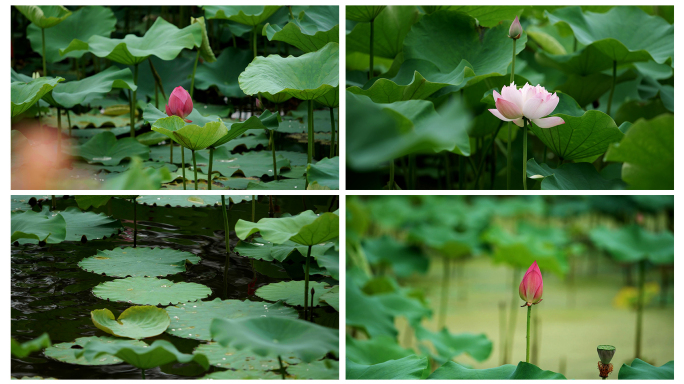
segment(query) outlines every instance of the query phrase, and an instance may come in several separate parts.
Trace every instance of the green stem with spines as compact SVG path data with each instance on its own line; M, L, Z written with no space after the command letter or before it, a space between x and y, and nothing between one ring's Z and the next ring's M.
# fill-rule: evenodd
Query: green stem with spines
M193 168L194 174L195 190L198 190L198 180L196 162L195 151L191 149L192 155Z
M313 100L308 100L308 134L307 166L311 164L313 159L314 151L314 125L313 118L314 120L313 111ZM308 180L308 173L305 185L305 189L308 188L309 181Z
M270 130L270 135L271 147L273 166L273 170L274 178L276 182L278 181L277 166L276 160L275 141L275 135L274 130Z
M221 195L222 209L223 218L224 226L224 238L225 242L226 252L224 267L224 296L227 296L227 283L228 277L227 273L230 265L230 258L229 260L230 253L229 234L230 236L229 227L229 223L227 213L227 209L226 204L225 195Z
M186 177L185 168L184 153L184 149L185 149L182 145L181 148L181 160L182 164L181 165L183 180L183 189L186 190Z
M61 108L57 107L57 123L58 127L57 132L57 156L61 156L62 150L61 151L62 143L62 136L61 115Z
M507 190L511 190L512 159L512 126L511 122L508 122L508 131L507 154ZM511 83L515 82L514 81L515 64L516 52L516 44L517 40L513 39L512 67L511 72Z
M137 246L137 204L136 197L133 197L132 199L134 210L134 237L133 248L136 248Z
M280 367L280 369L282 380L285 380L285 371L283 365L282 360L280 355L278 355L278 360Z
M198 63L200 55L200 51L198 47L196 58L193 69L191 78L190 95L191 99L193 97L194 93L195 76Z
M45 28L41 28L42 36L42 57L43 73L43 77L47 77L46 57L46 49L45 32Z
M213 147L209 147L209 152L208 179L208 190L212 190L212 186L213 158L213 153L214 149Z
M389 164L390 168L389 169L389 185L388 183L389 188L387 189L391 190L394 190L395 180L394 182L395 172L395 168L394 159L392 159Z
M257 56L257 40L256 42L257 36L257 28L255 25L253 28L253 35L252 33L253 41L253 54L255 60Z
M527 330L526 351L526 362L529 363L530 361L530 332L531 314L531 310L532 306L528 304L527 309Z

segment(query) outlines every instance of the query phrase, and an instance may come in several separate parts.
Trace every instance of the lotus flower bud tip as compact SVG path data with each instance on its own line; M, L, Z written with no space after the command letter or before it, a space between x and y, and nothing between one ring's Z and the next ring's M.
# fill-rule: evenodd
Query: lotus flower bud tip
M509 37L516 40L520 38L523 31L522 27L519 21L519 17L517 15L512 23L509 30Z
M523 306L530 306L538 303L542 301L543 287L543 281L541 273L536 261L527 269L519 287L519 294L522 300L523 300L527 303Z
M184 118L192 112L193 108L193 103L189 93L181 86L179 86L174 89L169 98L168 104L166 106L166 114L169 116L176 116L181 117L185 121L189 123L193 121Z

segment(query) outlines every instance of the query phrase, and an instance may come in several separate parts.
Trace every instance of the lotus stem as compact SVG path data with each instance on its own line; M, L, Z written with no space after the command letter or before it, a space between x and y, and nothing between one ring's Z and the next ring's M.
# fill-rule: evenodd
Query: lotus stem
M336 129L335 124L334 111L332 107L329 107L330 112L331 128L331 137L330 158L334 157L335 153L335 135L336 137L335 131Z
M411 185L410 189L416 189L415 170L416 166L415 165L416 161L414 153L410 153L412 154L409 154L409 175L410 185Z
M155 81L155 108L159 108L158 88L158 86L156 80Z
M45 28L41 28L42 38L42 58L43 72L43 76L45 77L47 76L46 57L46 49L45 32Z
M607 107L607 115L609 115L610 117L611 112L612 102L614 94L616 82L616 70L617 64L616 60L613 60L613 72L611 90L609 96Z
M224 237L225 241L226 253L224 267L224 297L227 298L227 290L228 272L230 264L230 260L229 257L230 253L229 234L229 223L227 215L227 209L226 205L225 196L221 194L222 207L222 211L224 227Z
M465 157L459 154L458 158L459 176L458 180L459 188L460 190L464 190L466 185L466 168Z
M183 180L183 189L186 190L186 177L185 170L184 153L184 149L185 149L182 145L181 148L181 160L182 164L181 164Z
M52 210L55 210L56 208L56 200L55 195L51 195L51 206Z
M131 128L130 126L131 133L131 137L135 138L135 116L137 108L137 89L132 92L131 107ZM134 66L134 84L137 88L138 77L138 62Z
M389 169L389 185L388 183L389 188L387 189L391 190L394 190L395 181L394 180L395 172L395 168L394 159L392 159L389 164L390 168Z
M370 49L369 70L369 80L373 77L374 67L374 49L373 45L374 41L374 20L373 18L370 22Z
M500 350L500 365L505 365L505 350L506 330L506 326L505 301L499 301L499 342L502 347Z
M309 244L306 259L305 274L305 278L304 301L304 318L306 321L307 317L308 309L309 280L310 258L312 248L311 244L310 246Z
M442 285L441 298L439 318L438 326L438 330L443 328L445 326L447 305L448 305L448 295L450 275L450 261L447 256L443 256L443 274Z
M527 180L526 172L527 154L528 156L527 147L527 119L523 117L523 121L524 125L522 130L523 138L523 189L527 191L526 178Z
M195 190L198 190L198 180L196 162L195 152L196 151L192 150L192 156L193 168L194 174Z
M134 211L134 239L133 248L137 248L137 204L136 197L133 197L132 199Z
M512 138L512 127L511 122L508 122L508 131L507 154L507 190L511 190L511 184L512 162L512 148L511 144ZM511 74L511 83L515 82L514 81L515 64L516 52L516 39L512 39L513 41L512 65Z
M214 149L213 147L209 147L209 156L208 175L208 190L212 190L212 186L213 158L213 153Z
M282 362L281 356L279 354L278 356L278 360L280 367L280 371L282 379L283 380L285 380L285 371Z
M635 350L635 358L640 358L641 349L642 329L643 316L644 298L645 269L645 260L641 260L639 263L639 275L638 288L637 311L636 331Z
M278 181L277 166L276 162L275 141L275 137L274 130L271 130L270 133L271 148L273 165L273 172L276 183Z
M475 178L475 182L474 185L477 186L479 181L486 162L486 157L483 157L483 158L479 166L478 166ZM487 146L482 152L484 154L488 152L499 132L502 126L503 120L499 125L491 140Z
M142 374L142 379L144 380L146 379L145 374L145 369L143 369L141 370Z
M68 124L69 137L73 136L72 135L72 126L70 120L70 113L68 109L67 108L66 112Z
M450 156L449 152L445 152L444 155L445 174L446 180L446 186L449 190L453 189L452 178L451 171Z
M62 151L61 149L62 145L62 137L61 116L61 108L57 107L57 123L58 127L57 132L57 156L61 156L60 155Z
M314 143L314 135L313 112L313 100L308 100L308 113L307 117L308 121L307 120L308 126L308 146L307 161L307 165L311 164L313 159ZM308 174L305 185L305 189L308 188L309 181L308 180Z
M192 99L194 93L195 75L199 59L200 55L200 51L198 48L197 51L196 60L195 60L191 78L190 95Z
M311 291L311 299L310 303L309 320L311 322L313 322L313 317L314 299L315 290L312 286Z
M530 361L530 332L531 314L531 310L532 306L528 304L527 307L527 330L526 351L526 362L529 363Z
M170 152L170 163L173 163L173 148L174 150L173 140L171 139L169 144Z
M294 19L294 16L292 10L292 6L288 6L288 8L291 19Z
M158 87L161 92L162 96L163 99L166 100L166 96L161 79L153 64L152 60L148 60L152 74Z
M256 195L252 195L252 222L256 222L255 218L256 204Z
M257 28L255 25L253 28L252 38L253 36L253 54L255 60L257 56Z

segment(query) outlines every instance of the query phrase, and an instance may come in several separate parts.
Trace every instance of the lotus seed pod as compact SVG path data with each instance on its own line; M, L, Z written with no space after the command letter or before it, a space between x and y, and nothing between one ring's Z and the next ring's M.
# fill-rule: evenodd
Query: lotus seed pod
M608 345L600 345L597 347L597 351L601 362L606 365L610 363L614 355L616 350L614 346Z

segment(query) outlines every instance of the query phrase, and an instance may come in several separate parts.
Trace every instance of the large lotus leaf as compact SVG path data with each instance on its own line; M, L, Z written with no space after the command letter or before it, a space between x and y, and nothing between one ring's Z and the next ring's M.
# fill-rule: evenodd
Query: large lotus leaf
M339 44L330 42L318 51L307 53L298 57L289 56L285 58L277 55L271 55L267 57L257 56L239 76L239 84L245 94L252 95L262 92L267 92L272 94L285 93L302 100L312 100L322 96L339 85Z
M155 107L151 102L143 110L143 119L151 125L153 126L157 120L169 117L166 113L161 111ZM195 107L192 111L186 118L189 120L191 120L192 124L203 126L211 122L215 122L221 119L220 117L215 115L209 115L205 116L200 113Z
M261 177L265 175L273 177L273 159L270 151L251 151L243 154L236 154L224 159L218 159L215 152L213 171L218 172L225 177L232 177L236 172L240 172L246 177ZM292 167L290 161L280 154L276 155L276 166L280 175L281 169L285 167ZM198 163L197 168L208 173L208 160Z
M50 77L42 77L33 80L27 83L16 81L11 82L11 117L14 117L26 111L37 102L45 95L55 88L58 83L64 81L64 78L58 77L54 78Z
M230 369L225 371L221 371L213 372L198 379L201 380L281 380L282 376L272 371L238 370L234 371Z
M163 60L174 60L184 48L189 49L202 46L202 32L200 24L192 24L182 29L178 28L159 17L142 38L132 34L127 35L122 39L112 39L97 35L90 36L87 42L75 39L64 49L60 49L60 54L64 55L73 51L88 51L96 56L106 58L125 65L139 64L152 55L156 56Z
M298 318L298 312L280 302L269 304L260 302L233 300L222 300L217 298L212 301L201 301L168 307L166 309L172 321L165 332L178 337L208 341L212 339L210 332L211 321L216 318L233 319L248 317L283 317Z
M569 95L575 99L579 105L586 106L599 98L611 89L613 80L612 76L604 73L593 73L585 76L573 74L568 75L566 82L556 87L557 91L563 92ZM626 81L632 80L636 78L636 74L632 70L627 70L617 75L616 84Z
M282 41L298 48L304 52L311 52L316 51L324 47L329 42L339 43L339 6L313 6L302 12L295 18L291 20L282 28L276 24L266 24L263 29L263 34L271 41Z
M164 276L184 272L187 263L196 264L200 262L201 258L189 252L180 251L168 248L137 248L128 247L124 248L116 248L112 250L99 250L97 255L82 259L77 265L86 271L116 277L145 277Z
M206 90L215 85L223 95L229 97L245 97L245 93L241 89L238 83L238 77L245 69L253 59L253 53L249 50L227 47L219 55L217 61L210 63L203 63L197 67L195 78L195 89Z
M368 261L372 265L376 265L385 264L391 266L392 270L397 277L408 277L414 273L422 274L426 273L429 266L429 260L423 253L420 248L403 244L388 236L381 236L383 237L365 239L362 243L363 251Z
M385 335L394 338L399 334L394 325L394 316L384 308L382 301L376 296L371 296L366 294L355 284L348 284L346 291L346 325L363 329L367 335L371 338Z
M69 207L63 211L59 212L66 222L66 241L77 241L82 240L84 236L88 240L100 239L106 236L110 236L118 232L122 227L120 220L110 217L103 213L83 212L79 209L75 207ZM45 206L42 213L47 216L52 215Z
M332 307L337 311L340 312L339 299L339 287L340 286L336 285L322 295L319 299L320 301L324 302Z
M194 196L182 195L150 195L146 196L140 196L135 200L139 203L147 205L179 207L204 207L217 205L221 205L221 197L218 195L209 196L211 195ZM251 196L243 196L244 198L251 199Z
M42 212L27 211L23 212L13 212L11 215L12 242L22 239L21 242L26 242L31 241L35 242L42 241L54 244L59 243L65 240L67 231L65 219L60 215L46 215Z
M225 347L215 342L199 345L194 351L194 353L201 353L208 357L210 365L222 368L253 371L254 370L260 370L264 371L280 369L277 355L269 356L258 356L247 350L240 350L230 347ZM290 364L296 364L301 363L299 359L285 355L281 357L284 366L286 367Z
M91 318L95 326L99 329L107 333L120 337L124 337L134 339L141 339L156 336L164 332L168 326L170 321L167 312L162 308L158 308L155 306L134 306L127 309L122 312L117 320L114 314L108 309L98 309L91 312Z
M68 18L73 13L63 6L51 6L47 5L41 6L31 6L21 5L19 6L15 6L25 17L40 28L51 28Z
M29 355L33 352L43 350L43 349L51 346L51 342L48 333L43 333L42 335L36 338L23 343L18 342L12 338L11 341L11 354L16 357L23 358Z
M100 98L114 89L123 89L136 90L131 71L128 68L120 70L113 66L101 72L81 80L57 84L50 95L54 101L60 106L64 108L71 108L77 105L83 105Z
M280 6L242 6L212 5L203 7L207 19L214 19L227 20L250 26L256 26L261 24L282 7Z
M520 361L518 366L508 364L493 368L483 369L471 369L452 361L449 361L433 372L427 379L431 380L478 380L482 379L491 380L504 379L551 380L566 379L563 375L555 372L542 370L535 365Z
M206 23L204 17L195 18L191 16L191 24L197 23L201 25L202 37L202 42L200 48L199 48L201 56L205 62L210 63L214 62L217 60L211 48L207 32Z
M613 230L603 227L596 227L588 234L596 246L607 251L618 261L628 263L633 263L643 260L647 260L655 264L670 264L674 263L674 237L672 233L667 231L655 233L647 231L638 225L634 224Z
M211 288L200 284L183 282L177 283L168 280L146 277L129 277L124 279L119 279L112 281L102 283L93 288L93 294L101 299L126 302L135 304L148 305L168 305L187 302L197 301L211 295Z
M335 380L339 379L339 362L331 359L323 359L312 363L292 365L287 368L287 373L295 379L320 380Z
M201 150L213 145L229 132L222 121L214 121L207 123L202 127L195 124L186 124L184 120L177 116L170 116L156 120L152 126L152 130L163 134L167 136L184 147L193 150Z
M360 22L369 22L376 19L381 12L387 7L385 6L346 6L346 19L355 21Z
M182 354L171 342L164 340L157 340L150 345L140 346L134 346L117 343L104 343L96 340L88 342L83 349L75 353L78 358L82 356L88 361L93 361L103 355L110 355L115 356L129 364L141 369L148 369L175 362L182 363L188 363L193 361L201 365L205 370L209 368L209 363L207 357L202 354Z
M315 99L315 103L316 102L330 108L335 108L339 106L339 99L340 95L339 90L339 86L334 88L322 96Z
M439 10L444 10L459 11L467 14L478 20L478 25L489 28L496 26L504 21L510 21L521 14L523 10L523 6L491 6L487 5L481 6L464 6L443 5L439 6L421 6L426 13L432 13ZM502 24L507 24L506 22Z
M595 167L591 164L587 163L568 163L560 165L558 168L551 168L547 163L538 164L533 157L527 164L527 177L533 179L541 179L541 190L601 190L622 189L623 183L619 180L612 179L612 180L607 179L597 172Z
M104 189L117 190L155 190L160 188L162 181L171 179L170 170L166 167L157 168L151 167L144 168L142 162L139 157L134 157L128 170L106 181L102 188Z
M564 23L569 25L578 41L585 45L593 45L602 52L613 60L620 62L647 61L652 59L658 63L663 63L674 57L674 27L658 16L650 16L637 7L615 7L604 13L585 12L579 7L569 7L558 9L552 13L544 12L551 23Z
M290 254L296 250L302 255L306 255L308 251L308 247L293 242L288 240L282 243L275 244L260 237L256 237L252 242L247 242L241 241L232 249L241 256L267 261L271 261L276 260L280 262L284 261ZM317 259L322 256L334 245L330 243L312 246L311 256Z
M670 114L663 114L651 120L639 119L631 126L622 140L610 146L605 156L606 161L624 162L622 169L622 178L632 189L674 189L674 116Z
M262 237L268 241L279 244L289 240L302 245L314 245L323 243L329 241L338 237L339 227L339 217L337 214L328 212L318 215L309 210L295 216L276 218L262 218L256 223L249 222L244 220L238 220L235 227L236 234L242 241L253 233L260 232Z
M79 58L83 56L84 51L78 51L70 52L62 56L59 52L59 49L67 47L72 40L76 39L84 41L94 35L100 35L108 38L115 29L116 18L113 12L109 7L95 6L87 6L74 11L72 15L59 24L53 27L45 33L45 50L46 60L49 64L61 61L69 57ZM31 43L32 50L42 55L42 33L40 28L36 24L31 24L27 29L26 34Z
M659 367L656 367L637 358L632 361L631 366L623 364L620 369L618 375L618 379L623 380L647 380L666 379L674 380L674 361L671 361Z
M335 157L331 158L326 158L315 164L308 164L306 173L309 184L317 183L319 185L328 189L336 190L339 189L339 157Z
M339 258L339 253L334 246L329 248L322 256L318 256L316 259L318 265L326 270L328 275L332 277L333 279L338 280L340 279L339 274L340 265Z
M419 340L431 342L440 357L447 360L450 360L464 353L466 353L479 362L486 360L490 356L492 349L492 343L484 333L479 335L468 333L452 334L445 328L438 332L431 332L421 326L416 326L416 336Z
M271 356L276 355L296 357L309 364L331 352L337 355L338 351L338 329L327 328L304 320L282 317L251 317L238 319L213 319L211 326L211 333L213 338L222 345L235 348L239 350L248 349L260 356Z
M380 336L365 340L354 339L348 335L346 341L346 356L347 360L358 364L367 365L372 365L381 363L390 360L397 360L415 354L414 350L402 348L395 339L388 336Z
M110 344L121 344L129 346L137 346L144 347L148 345L144 342L139 340L126 340L107 337L98 337L93 336L78 338L73 342L55 344L47 348L44 352L45 356L66 363L81 365L109 365L122 363L124 360L111 355L101 356L97 359L92 361L87 360L82 356L77 357L76 352L81 351L85 345L92 341L97 341Z
M432 249L447 257L454 258L461 258L467 256L478 254L481 241L479 237L479 230L472 230L459 232L445 225L435 224L422 224L411 229L409 233L409 240L414 243L421 244Z
M414 354L397 360L389 360L378 364L370 365L366 365L358 364L348 359L346 363L346 380L417 380L421 379L429 373L428 368L428 357L420 357Z
M283 301L288 304L294 306L304 306L304 294L305 281L285 281L283 282L273 283L262 286L254 293L259 297L268 301ZM325 283L309 281L309 289L313 288L315 292L312 296L309 291L309 305L313 302L313 307L320 306L320 296L330 291L331 287Z
M410 30L412 25L419 20L421 14L415 6L389 6L374 20L374 36L373 40L374 56L393 59L402 51L404 39L406 35ZM370 55L370 23L358 23L354 27L346 36L346 49L347 53L355 51Z
M110 132L103 132L96 135L85 143L74 149L74 155L83 158L89 163L100 163L106 165L116 165L126 158L130 159L134 157L148 158L149 154L149 148L130 137L117 140L116 136Z
M224 135L211 146L218 147L240 137L248 131L246 130L255 129L263 129L274 130L278 128L280 120L280 114L266 110L259 116L252 115L251 117L243 122L238 122L230 123L226 126L228 132Z

